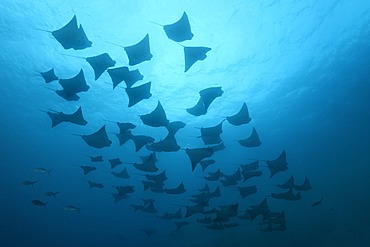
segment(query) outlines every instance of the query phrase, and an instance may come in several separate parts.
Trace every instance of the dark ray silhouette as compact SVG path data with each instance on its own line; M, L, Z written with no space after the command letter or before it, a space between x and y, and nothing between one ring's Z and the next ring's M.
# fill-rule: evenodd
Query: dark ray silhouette
M244 180L245 181L249 179L254 177L258 177L262 175L263 174L262 171L256 170L254 171L243 171L242 173Z
M135 127L137 126L131 123L125 123L117 122L117 126L118 126L120 130L120 134L121 132L125 132L131 129L137 128Z
M145 162L150 159L153 159L154 162L157 162L158 160L156 156L156 153L154 152L152 153L151 153L148 155L140 156L140 160L141 158L142 162Z
M140 115L140 118L144 124L149 126L154 127L166 126L169 122L167 118L166 114L160 102L159 100L156 107L150 114Z
M240 197L244 198L250 195L257 193L257 189L256 185L251 185L253 186L248 186L238 187L239 193L240 193Z
M268 205L266 197L260 204L251 206L247 211L249 213L251 221L253 221L257 216L262 215L265 219L270 212L269 206Z
M205 47L185 47L184 45L185 66L185 68L184 72L187 72L192 66L192 65L198 61L202 61L203 60L208 56L205 54L211 50L211 48Z
M311 204L311 207L316 207L322 204L323 200L323 198L319 199L321 200L316 201Z
M199 92L200 96L200 98L195 106L191 108L186 109L188 113L193 115L196 116L205 115L210 105L216 98L221 96L223 93L221 87L210 87L205 89L204 89Z
M208 148L210 148L214 151L212 152L217 152L225 149L226 148L223 142L220 143L220 144L208 146Z
M86 175L93 171L97 169L96 167L92 166L77 166L80 167L83 171L84 175Z
M294 178L292 175L285 183L280 184L276 185L280 188L285 189L291 189L295 187Z
M129 59L129 66L133 66L145 61L150 61L153 56L150 52L149 36L147 33L146 35L141 41L136 44L129 46L123 47L126 52Z
M86 84L86 82L83 70L81 69L79 73L75 76L71 78L67 79L59 79L59 83L63 88L63 90L57 90L56 93L60 96L67 100L75 100L79 98L77 94L78 93L82 92L86 92L88 91L90 87Z
M116 133L116 135L119 140L119 145L121 146L127 142L127 141L132 139L132 133L128 130L136 128L136 125L135 125L131 123L123 123L117 122L117 126L119 127L120 131L117 135Z
M149 213L154 214L158 212L154 205L154 203L149 203L149 204L144 206L142 205L131 205L135 212L140 211L147 213Z
M186 192L186 190L184 186L183 182L181 182L180 185L175 188L167 189L168 188L164 189L164 191L165 193L170 194L182 194Z
M164 187L163 189L164 183L162 182L158 182L160 183L153 181L142 181L144 187L144 191L148 190L149 188L152 192L159 193L163 193L164 191Z
M55 75L54 68L51 69L45 72L40 72L40 73L43 78L45 82L46 83L50 83L50 82L58 80L59 78Z
M103 125L98 131L92 134L88 135L80 135L85 142L90 146L97 148L109 147L111 145L112 141L109 140L105 127L105 125Z
M242 174L240 168L238 168L238 170L234 173L230 175L223 174L223 180L220 180L223 186L228 186L235 185L239 182L238 181L242 180Z
M212 149L210 148L196 148L190 149L188 148L185 150L191 162L192 170L193 172L195 168L200 161L213 155L214 153Z
M180 208L174 213L165 213L164 215L160 216L157 217L164 220L180 219L182 218L181 208Z
M218 181L223 175L223 174L220 170L219 168L216 172L208 172L208 176L207 176L203 178L209 181Z
M210 160L203 160L198 163L201 165L203 173L205 171L207 167L215 163L216 161L212 159L208 159Z
M294 185L294 189L300 191L308 191L312 189L312 187L307 177L305 177L305 180L303 184L301 185Z
M85 60L90 64L94 71L95 79L96 80L102 75L104 71L108 69L109 67L113 67L116 63L109 55L108 53L104 53L99 55L85 58L87 59Z
M243 103L242 107L239 111L239 112L234 115L226 117L227 121L231 124L237 126L244 125L242 124L247 124L251 121L246 103Z
M113 85L113 89L117 86L123 81L125 82L127 88L131 88L136 82L142 80L144 76L140 73L138 69L137 69L130 71L128 67L119 67L117 68L109 69L107 70L111 78Z
M246 172L253 171L259 169L259 161L258 160L251 163L245 164L241 164L240 166L242 170L242 172Z
M168 131L168 135L169 134L175 135L178 131L186 126L186 124L184 122L180 121L173 121L175 122L170 122L165 126Z
M200 139L201 137L205 145L218 144L222 142L220 135L223 131L222 129L222 125L223 121L216 126L204 128L200 128L200 129L201 134Z
M131 107L135 105L141 101L145 99L149 99L152 95L150 91L151 87L151 82L148 82L146 83L136 87L126 88L125 90L128 96L129 100L128 107Z
M271 174L270 173L270 178L272 177L279 172L282 172L287 170L288 169L286 159L286 154L285 149L276 160L267 160L266 163Z
M134 167L139 170L141 171L150 172L154 172L158 171L158 168L156 166L156 160L157 160L154 154L155 153L152 153L147 160L146 160L142 163L141 164L137 163L133 163Z
M154 142L154 138L153 138L149 136L141 135L135 135L131 134L131 137L131 138L135 145L135 151L138 152L141 148L150 143ZM131 131L127 131L129 132L131 133Z
M168 38L176 42L181 42L187 40L191 40L194 35L192 34L190 24L186 12L184 12L182 16L177 22L163 26L163 28Z
M259 137L255 128L253 127L252 133L251 134L248 138L240 140L238 140L239 144L245 147L257 147L261 145L261 143Z
M299 191L297 194L294 194L293 189L289 189L289 191L280 193L273 193L272 192L271 197L278 199L283 199L289 201L293 201L301 199L301 195Z
M166 175L166 171L165 170L160 173L158 174L153 175L155 174L146 174L145 177L149 180L154 181L158 183L162 183L168 179Z
M197 218L197 222L201 224L211 224L213 221L212 216L205 216L202 218Z
M112 171L111 174L116 177L119 178L123 178L125 179L130 178L130 177L127 171L127 168L124 168L122 171L118 172L116 172Z
M92 162L103 162L103 157L101 156L90 156L91 163Z
M191 206L186 206L186 211L185 218L187 218L195 214L202 213L204 213L205 210L204 209L206 206L206 204L204 203L200 204L198 204Z
M89 180L85 180L89 185L90 190L92 188L104 188L104 185L101 183L94 182Z
M123 164L123 163L119 158L115 158L113 159L109 159L108 162L110 163L111 167L111 169L113 169L117 166Z
M52 127L54 127L63 122L67 122L79 125L85 125L88 123L84 118L82 113L82 109L80 106L74 113L70 114L66 114L62 112L55 112L47 111L47 113L50 118L52 122Z
M61 28L50 33L52 33L52 34L58 42L62 45L64 49L69 49L71 48L75 50L81 50L92 46L92 42L88 40L88 39L81 24L78 28L76 15L74 15L70 22Z
M161 140L158 142L153 143L149 145L147 145L147 148L152 151L159 152L175 152L179 150L180 148L180 146L178 144L176 139L173 134L168 134L165 139Z

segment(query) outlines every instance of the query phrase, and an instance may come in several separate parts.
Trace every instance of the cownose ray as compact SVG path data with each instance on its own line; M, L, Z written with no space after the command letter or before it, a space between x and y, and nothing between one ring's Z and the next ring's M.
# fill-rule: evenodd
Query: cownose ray
M239 112L234 115L226 117L226 120L231 124L235 126L239 126L244 124L248 124L251 120L250 116L249 118L249 112L246 103L244 102L241 109L240 108Z
M201 135L198 137L202 138L202 140L206 146L207 145L218 144L222 142L222 138L221 140L220 135L223 131L222 128L222 124L224 121L223 119L223 121L215 126L205 128L203 127L200 128Z
M135 191L134 186L128 185L124 186L117 186L113 187L117 190L117 194L120 196L124 196L128 194L136 192Z
M103 156L99 155L101 156L90 156L91 163L92 162L103 162Z
M132 134L129 130L136 128L136 125L135 125L131 123L125 123L117 122L117 126L119 127L120 131L117 135L116 133L116 135L119 140L119 145L121 146L127 142L127 141L131 139L132 135Z
M206 179L208 181L217 181L222 177L223 177L224 174L222 173L220 169L216 169L218 170L214 172L208 172L208 176L204 177L204 179Z
M197 190L201 192L206 192L206 193L210 192L210 189L207 182L204 187L200 189Z
M124 163L118 158L113 158L115 159L109 159L108 162L110 163L111 167L111 169L114 169L115 167L120 165Z
M165 213L164 215L160 216L158 216L159 219L168 220L176 219L180 219L182 218L182 214L181 209L180 207L176 212L172 213Z
M204 159L207 158L211 157L214 153L215 152L211 149L213 148L195 148L191 149L187 148L185 150L191 162L192 170L193 171L199 162Z
M250 163L245 164L241 164L240 166L242 170L242 172L246 172L253 171L259 169L259 161L257 160L255 161L254 161Z
M25 180L26 181L22 181L22 185L25 186L32 186L32 187L39 181L35 181Z
M253 178L254 177L258 177L262 175L263 174L262 171L258 170L254 170L252 171L243 171L242 173L244 180L244 182L249 179Z
M78 135L74 134L74 135L79 136L83 137L82 138L89 146L97 148L109 147L112 143L113 142L109 140L106 130L105 125L103 125L100 129L92 134L88 135Z
M92 166L76 166L79 167L83 170L84 175L86 175L93 171L97 169L96 167Z
M180 150L180 146L178 144L176 139L174 135L169 133L164 139L154 143L147 145L147 149L157 152L175 152L179 150Z
M305 177L305 180L303 184L299 185L294 185L294 187L292 187L296 190L301 191L308 191L312 189L312 187L307 177Z
M95 188L100 188L98 189L104 188L104 185L101 183L94 182L90 180L83 180L86 181L89 185L89 187L90 189Z
M206 114L211 103L218 97L222 96L223 92L222 87L210 87L199 91L200 98L195 106L186 109L188 113L195 116L199 116L204 115Z
M294 194L293 189L290 189L286 192L276 193L272 193L271 196L273 198L279 199L283 199L289 201L295 201L301 199L301 195L300 192Z
M49 70L44 72L40 72L40 74L43 78L45 82L46 83L50 83L50 82L58 80L59 78L55 75L54 68L53 68Z
M136 169L141 170L139 171L154 172L158 171L158 167L157 169L156 164L157 159L154 153L151 153L147 160L143 161L143 163L132 163Z
M81 69L77 75L71 78L67 79L59 79L59 84L62 86L63 90L56 90L56 93L61 97L69 101L75 101L79 99L79 96L76 94L82 92L86 92L88 91L90 87L86 84L86 82L83 70Z
M238 170L232 174L231 175L223 174L223 180L220 180L223 186L228 186L235 185L239 182L238 181L242 180L242 174L240 168L238 168Z
M270 172L270 178L272 178L277 173L286 171L288 168L286 160L286 153L284 149L277 159L273 160L267 160L266 163Z
M148 204L156 202L154 201L156 200L149 198L151 199L142 199L142 200L144 204L144 205L148 205Z
M113 85L113 89L115 89L123 80L125 83L127 88L131 88L135 83L143 79L144 78L143 76L138 69L137 69L130 71L128 67L117 67L119 68L115 68L109 69L107 70L109 75L110 75Z
M225 149L226 147L222 141L221 143L214 145L207 146L213 150L213 152L217 152Z
M200 47L202 46L196 47L191 47L183 46L184 50L185 64L185 68L184 72L186 72L198 61L202 61L207 57L206 53L210 51L212 49L208 47Z
M67 122L79 125L86 125L88 122L84 119L81 106L73 113L69 114L68 114L61 112L57 112L53 110L50 110L46 112L50 118L52 122L52 127L54 127L61 123L66 122Z
M285 189L291 189L295 187L294 178L293 176L289 176L291 177L285 182L281 184L276 185L280 188Z
M124 46L116 44L110 42L106 42L113 45L124 48L129 60L129 65L132 66L139 64L145 61L150 61L153 56L150 52L150 49L149 36L147 33L146 35L142 40L135 44L130 46Z
M135 151L138 152L141 148L150 143L154 142L154 138L150 137L151 136L141 135L136 135L132 134L130 130L128 131L131 136L130 140L131 139L134 142L135 146Z
M141 101L145 99L149 99L152 95L150 91L151 87L151 82L148 82L139 86L133 87L127 87L125 90L127 95L129 99L128 107L131 107L135 105Z
M186 211L185 218L187 218L195 214L202 213L200 214L204 213L206 205L205 201L204 203L202 203L190 206L186 206Z
M186 192L186 190L184 186L183 182L181 182L180 185L175 188L171 188L169 189L165 188L164 191L167 194L182 194Z
M236 203L234 204L228 205L221 208L222 209L216 212L216 217L215 221L222 221L227 220L232 217L236 217L238 212L239 204L240 203Z
M261 142L259 137L255 128L253 127L251 135L248 138L239 140L238 141L241 146L248 147L257 147L261 145Z
M169 120L168 120L165 112L159 100L156 107L152 112L144 115L140 115L140 118L144 124L153 127L157 127L166 126L168 123L169 125Z
M240 197L244 198L253 194L257 193L257 189L256 185L251 185L253 186L242 186L238 187L239 193L240 193Z
M151 153L148 155L139 156L141 157L139 158L143 161L141 162L145 162L150 159L153 159L154 162L157 162L158 160L156 156L156 153L154 152L152 153Z
M164 187L163 189L164 184L163 182L149 181L144 181L146 180L142 181L143 187L144 187L144 191L148 190L149 189L153 192L159 193L163 193L164 191Z
M122 171L118 172L116 172L112 171L111 174L116 177L118 178L122 178L126 179L131 177L129 175L127 169L128 168L124 168Z
M103 53L101 54L96 56L88 57L82 57L64 54L62 55L73 57L85 59L90 65L94 71L95 79L96 80L109 68L115 66L116 62L110 57L108 53Z
M144 205L131 205L135 212L140 211L147 213L154 214L158 212L159 211L155 208L154 203L149 203L149 204L142 206Z
M203 160L198 163L201 165L203 173L205 171L207 167L213 164L215 164L216 161L212 159L207 159L209 160Z
M265 218L270 212L269 206L268 205L266 197L262 202L256 205L253 205L249 207L251 208L246 211L249 213L251 221L253 221L257 216L261 215Z
M63 47L65 49L84 50L82 49L88 48L92 46L92 42L88 39L84 30L81 24L78 27L77 22L77 18L75 14L73 17L66 25L59 29L54 31L50 31L39 29L37 30L45 31L51 33L54 37Z
M46 208L46 206L48 203L43 202L39 200L32 200L32 204L33 204L37 206L41 206L45 208Z
M145 177L149 180L153 181L157 183L162 183L168 179L166 175L166 171L165 170L160 173L158 174L146 174Z
M177 21L171 24L163 25L150 21L151 22L157 25L162 26L168 38L176 42L180 42L188 40L191 40L194 35L191 31L191 29L188 17L185 11L183 14L181 18Z
M175 135L178 131L186 126L186 123L185 123L181 121L172 121L174 122L170 122L166 125L165 126L168 132L168 134L170 134Z

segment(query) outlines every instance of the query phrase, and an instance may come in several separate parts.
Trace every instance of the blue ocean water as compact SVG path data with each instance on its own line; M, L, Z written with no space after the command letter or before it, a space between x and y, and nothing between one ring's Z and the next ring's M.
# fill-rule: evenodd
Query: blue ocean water
M168 0L108 1L40 1L2 0L0 4L1 89L0 108L0 162L0 246L277 246L369 246L370 198L369 194L370 108L370 2L365 0L289 1L266 0L262 1L172 1ZM284 149L289 170L271 176L265 161L260 162L262 176L238 182L236 186L223 186L220 181L207 182L212 191L220 185L222 196L210 200L207 210L237 203L239 216L266 198L271 212L285 212L286 230L270 231L260 215L252 221L231 217L229 221L216 224L238 223L237 227L213 230L196 221L205 215L199 214L174 220L162 220L157 217L180 209L184 217L187 207L194 205L190 200L205 184L204 176L219 169L228 176L238 170L238 164L251 163L254 159L275 160ZM159 141L168 134L164 127L151 127L143 124L138 115L149 114L160 101L170 121L182 121L187 125L175 135L181 149L176 152L157 152L159 172L165 170L168 178L163 187L173 188L184 182L185 194L174 195L143 190L143 173L129 164L119 165L114 172L127 168L130 179L112 177L108 159L119 158L124 162L140 162L139 156L151 154L145 147L136 153L132 140L120 147L117 137L118 127L114 122L129 122L138 126L131 131L136 135L148 135ZM148 33L150 38L150 48L154 58L129 68L139 69L144 78L138 85L151 81L151 97L127 108L128 98L122 84L114 90L107 71L95 82L93 70L86 60L69 56L90 57L106 52L116 61L116 66L128 66L129 60L124 50L107 42L128 46L139 42ZM211 156L217 162L202 172L199 165L192 172L190 160L183 149L205 147L198 128L216 126L226 117L238 112L244 102L248 105L251 123L235 127L225 120L221 137L226 148ZM53 68L59 78L71 78L83 69L90 90L79 94L79 101L66 101L54 92L61 87L57 81L47 84L39 74ZM57 30L67 24L75 14L93 46L82 50L64 49L51 33L38 30ZM162 27L152 23L169 24L176 22L186 10L194 37L180 44L168 39ZM270 194L286 191L276 186L287 181L291 175L299 185L308 177L313 190L301 191L301 200L289 201L272 198ZM205 115L193 116L185 110L198 103L199 91L211 87L222 87L223 94L212 102ZM53 128L46 111L73 113L81 105L87 126L63 123ZM196 63L184 74L184 54L181 45L211 47L206 59ZM100 149L88 145L77 135L89 135L104 125L107 130L112 146ZM262 143L259 147L244 148L236 140L248 138L254 126ZM135 192L116 204L111 194L116 192L115 186L130 186L135 187ZM157 213L134 212L132 205L143 205L143 199L154 199ZM237 187L256 185L258 192L245 198L240 197ZM84 176L79 166L96 166L97 170ZM104 163L91 163L89 156L103 156ZM86 180L104 184L104 188L90 188ZM52 170L50 175L33 171L40 167ZM43 195L48 191L61 192L54 198ZM176 222L188 222L180 231L176 231ZM64 210L69 205L81 208L79 212ZM45 207L33 204L33 199L48 203ZM33 186L22 185L23 181L39 181ZM152 229L156 232L149 237L145 229ZM322 204L312 207L321 198ZM210 214L215 221L216 214Z

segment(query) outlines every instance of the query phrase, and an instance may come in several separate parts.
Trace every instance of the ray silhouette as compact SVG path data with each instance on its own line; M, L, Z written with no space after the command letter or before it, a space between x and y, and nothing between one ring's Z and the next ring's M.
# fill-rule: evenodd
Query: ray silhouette
M244 182L249 179L253 178L254 177L258 177L262 175L263 174L262 171L256 170L252 171L243 171L242 173L244 180Z
M131 134L131 139L134 142L135 146L135 151L138 152L141 148L150 143L154 142L154 138L153 138L149 136L141 135L135 135ZM131 133L131 131L127 131L129 132Z
M63 122L67 122L79 125L85 125L88 123L84 118L82 113L82 109L80 106L74 113L70 114L66 114L62 112L55 112L47 111L48 116L49 116L52 121L52 127L54 127Z
M141 101L145 99L149 99L152 95L150 91L151 87L151 82L148 82L146 83L136 87L126 88L125 90L128 96L129 100L128 108L135 105Z
M308 191L312 189L312 187L307 177L305 177L305 180L303 184L301 185L294 185L294 189L298 190L299 191Z
M247 124L251 121L246 103L243 103L242 107L236 115L226 117L226 119L229 123L233 125L238 126L245 124Z
M86 175L95 170L96 170L96 167L92 166L77 166L80 167L83 171L84 175Z
M89 185L89 187L90 189L95 188L104 188L104 185L101 183L94 182L89 180L85 180Z
M142 181L144 187L144 191L145 191L149 189L153 192L158 193L163 193L164 191L163 187L164 183L162 182L158 182L160 183L153 181Z
M103 157L101 156L90 156L91 163L92 162L103 162Z
M127 88L131 88L136 82L142 80L144 76L140 73L138 69L137 69L130 71L128 67L119 67L117 68L109 69L107 70L111 78L113 85L113 89L116 87L123 81L125 82Z
M285 183L280 184L276 185L280 188L285 189L291 189L295 187L294 178L292 175Z
M186 206L186 211L185 218L187 218L195 214L202 213L204 213L205 210L204 209L206 205L205 204L205 203L201 204L197 204L192 206Z
M170 122L165 126L168 131L169 134L175 135L178 131L186 126L186 124L184 122L180 121L173 121L175 122Z
M147 145L147 148L152 151L159 152L175 152L179 150L180 150L180 146L178 144L176 139L173 134L171 134L169 133L164 139L159 141L160 142L155 142L149 145Z
M78 99L77 93L83 92L87 92L88 91L90 87L86 84L86 82L83 70L81 69L79 73L75 76L69 79L59 79L59 83L63 88L63 90L57 90L56 93L67 100L75 100L77 95Z
M208 56L205 54L211 50L211 48L205 47L185 47L184 45L185 66L185 68L184 72L187 72L197 61L201 61L205 59Z
M146 174L145 177L149 180L153 181L157 183L162 183L168 179L166 175L165 169L164 171L161 172L161 173L153 175L154 174Z
M271 196L273 198L279 199L283 199L289 201L295 201L301 199L301 195L299 191L297 194L294 194L293 189L289 189L289 191L280 193L272 193Z
M256 205L252 205L247 211L249 213L251 221L253 221L257 216L261 215L265 218L267 217L270 212L269 206L268 205L266 197L261 203Z
M200 137L204 143L205 145L218 144L222 142L220 135L223 131L222 130L222 126L223 120L222 122L215 126L206 128L200 128L201 135Z
M166 126L169 122L169 120L168 120L165 112L160 102L161 101L158 101L157 106L151 113L144 115L140 115L140 118L144 124L149 126L154 127Z
M150 172L154 172L158 171L158 168L156 166L156 157L154 153L151 153L147 160L143 161L143 163L133 163L134 167L139 170L141 171Z
M182 217L181 208L180 208L174 213L165 213L164 215L160 216L158 216L159 219L168 220L177 219L181 219Z
M142 162L145 162L149 160L150 159L151 159L155 162L159 161L158 160L156 156L156 154L157 153L153 152L148 155L140 156L140 160L141 158Z
M132 66L139 64L145 61L150 61L153 56L150 52L149 36L147 33L146 35L141 41L136 44L129 46L123 47L126 52L129 59L129 65Z
M104 71L108 69L109 67L113 67L116 63L109 55L108 53L104 53L97 56L89 57L86 58L86 61L90 64L94 71L95 79L96 80L102 75Z
M261 142L257 133L256 129L253 126L253 129L251 135L247 138L246 139L238 140L239 144L245 147L257 147L261 145Z
M180 185L175 188L168 189L164 189L164 192L168 194L182 194L186 192L183 182L181 182Z
M242 170L242 172L246 172L253 171L259 169L259 161L258 160L251 163L245 164L241 164L240 166Z
M112 141L109 140L105 127L105 125L103 125L98 131L92 134L88 135L80 135L85 142L90 146L97 148L109 147L111 145Z
M210 148L195 148L191 149L187 148L185 150L191 162L192 170L193 171L199 162L204 159L210 157L214 154L213 150Z
M119 178L123 178L125 179L130 178L130 177L127 171L127 168L124 168L122 171L118 172L116 172L112 171L111 174L116 177Z
M77 23L77 19L75 14L68 24L59 29L51 32L52 34L58 42L62 45L64 49L69 49L71 48L75 50L81 50L92 46L92 42L88 39L81 24L78 27Z
M277 159L273 160L267 160L266 163L270 172L270 178L271 178L276 174L280 172L286 171L288 169L286 159L286 154L285 149L279 156Z
M204 89L199 92L200 98L197 103L194 107L188 108L186 109L189 114L196 116L205 115L207 112L210 105L216 98L222 96L223 92L221 87L210 87L205 89Z
M250 195L257 193L257 187L254 185L250 186L248 186L238 187L238 188L240 195L240 197L244 198Z
M214 151L212 152L217 152L225 149L226 148L223 142L220 143L220 144L208 146L208 148L210 148Z
M149 203L149 204L144 206L142 205L131 205L135 212L140 211L147 213L149 213L154 214L158 212L154 205L154 203Z
M119 145L121 146L126 143L126 142L132 138L132 133L128 130L136 128L136 125L135 125L131 123L123 123L117 122L117 126L119 127L120 131L117 135L116 133L116 135L119 140Z
M50 82L58 80L59 78L55 75L54 68L51 69L45 72L40 72L40 73L43 78L45 82L46 83L50 83Z
M212 159L208 159L210 160L203 160L198 163L201 165L203 173L205 171L207 167L213 164L215 164L216 161Z
M111 169L114 169L115 167L120 165L124 163L118 158L113 158L115 159L109 159L108 162L110 163L111 167Z
M204 177L204 179L206 179L208 181L218 181L222 176L223 178L223 174L220 170L219 168L216 172L208 172L208 176Z
M194 35L192 34L190 24L186 12L184 12L182 16L177 22L163 26L163 28L168 38L176 42L181 42L187 40L191 40Z

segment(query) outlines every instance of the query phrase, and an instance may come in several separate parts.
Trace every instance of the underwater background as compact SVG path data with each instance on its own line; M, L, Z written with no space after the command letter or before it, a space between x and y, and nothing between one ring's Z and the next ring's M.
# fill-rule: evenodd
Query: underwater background
M370 240L370 181L370 2L365 0L287 1L272 0L254 1L205 1L175 0L102 1L44 0L37 1L1 0L0 5L0 90L0 163L0 246L271 246L369 246ZM288 169L271 177L266 162L260 161L261 176L230 186L223 186L219 181L207 182L212 191L220 185L222 196L210 200L209 209L238 203L238 217L266 198L271 212L285 212L286 229L279 231L267 231L260 215L252 221L233 216L229 221L238 226L214 230L197 222L201 214L184 217L188 206L194 205L190 200L206 183L204 177L220 168L225 175L234 173L240 165L256 160L274 160L285 150ZM125 179L112 176L108 159L120 158L123 162L140 162L139 156L151 154L145 146L137 153L132 141L120 146L115 135L119 130L115 122L130 122L137 126L132 133L152 136L157 142L166 136L166 128L145 126L138 116L150 113L160 100L169 121L182 121L187 125L175 135L181 149L176 152L157 152L159 172L165 170L167 174L166 188L174 188L183 182L187 192L180 194L157 193L143 189L144 172L138 171L130 164L121 164L117 172L126 167L131 178ZM129 61L124 49L107 42L128 46L139 42L147 33L150 38L150 49L154 58L129 68L138 69L145 78L137 84L152 81L151 97L129 108L124 86L112 89L112 83L107 71L95 81L93 68L83 59L69 56L90 57L106 52L116 61L116 66L128 66ZM204 147L198 128L215 126L225 118L238 112L245 101L252 121L238 127L224 121L221 138L226 148L213 154L215 162L203 172L199 165L192 171L189 158L183 149ZM53 92L61 88L57 81L47 84L39 74L52 68L59 78L71 78L83 69L90 90L79 94L79 101L67 101ZM79 50L66 49L50 34L39 29L54 31L66 25L75 14L92 44L90 48ZM186 11L194 38L178 43L168 39L162 27L152 23L167 24L175 23ZM301 192L301 200L289 201L272 198L270 194L285 191L277 186L292 177L301 185L307 176L312 186L311 190ZM210 87L222 87L223 94L214 100L205 115L193 116L185 110L194 106L199 98L199 91ZM82 126L65 122L51 129L51 121L45 111L72 113L81 106L88 125ZM204 61L198 61L184 74L184 55L182 46L202 46L211 48ZM99 149L89 146L78 135L88 135L98 130L105 124L112 146ZM254 126L262 143L259 147L242 147L236 140L248 138ZM111 194L120 186L135 186L135 193L116 203ZM154 214L133 210L132 205L143 205L142 199L153 199L158 212ZM237 186L256 185L257 193L241 198ZM163 220L157 217L181 208L183 219ZM79 166L96 166L97 170L85 175ZM105 188L89 188L89 180L103 184ZM101 163L93 163L88 156L101 156L105 160ZM60 192L54 197L45 197L47 191ZM66 210L69 205L80 208L79 212ZM175 222L188 222L178 231ZM34 169L40 167L51 170L49 174ZM44 207L36 204L35 200L48 204ZM27 185L26 181L38 181L33 185ZM311 206L322 199L322 204Z

